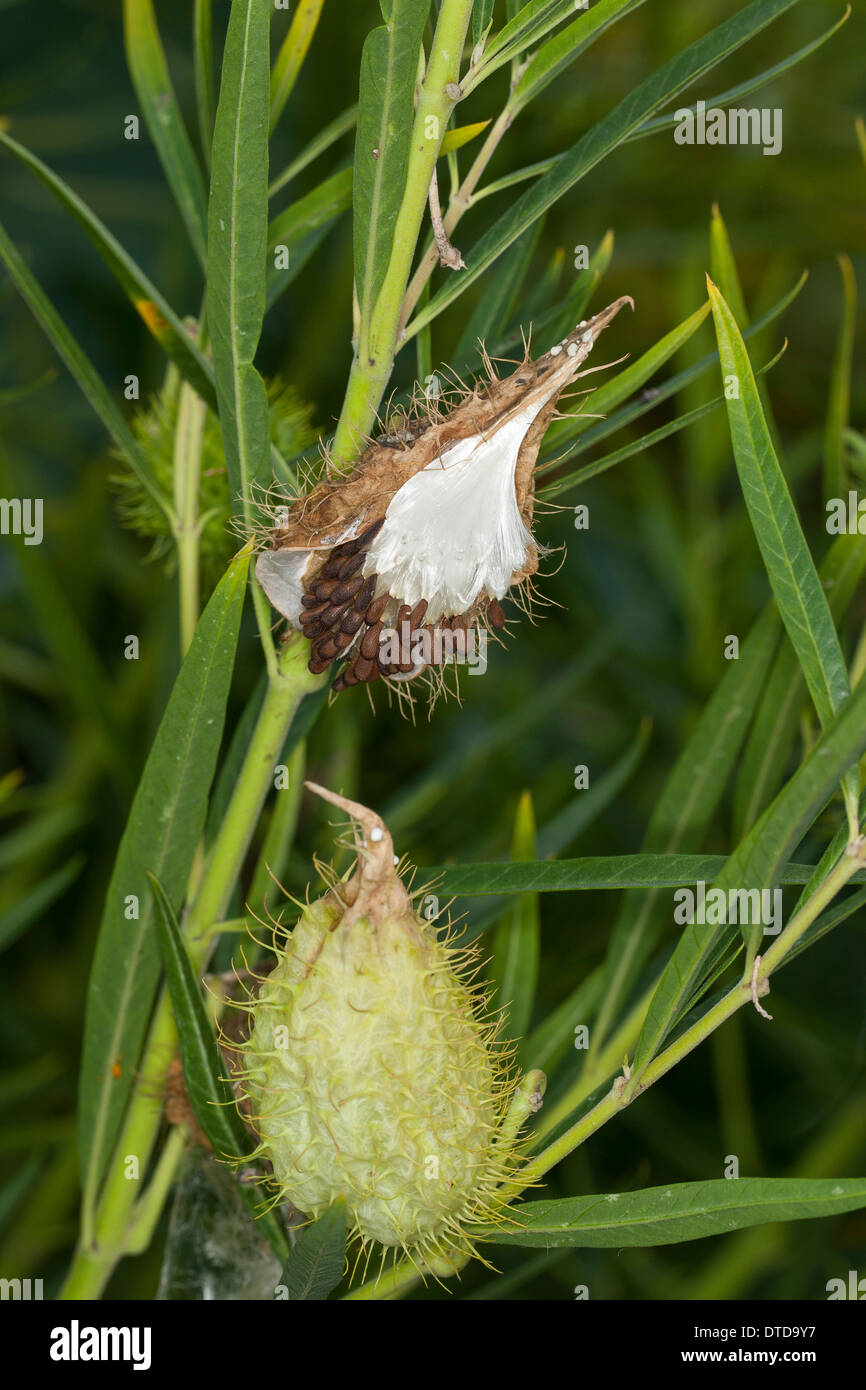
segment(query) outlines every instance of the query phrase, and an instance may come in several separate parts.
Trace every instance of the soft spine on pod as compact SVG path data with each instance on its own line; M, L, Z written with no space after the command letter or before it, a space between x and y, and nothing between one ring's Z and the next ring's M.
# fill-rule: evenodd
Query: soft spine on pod
M395 868L391 838L379 817L365 808L309 783L312 789L350 814L356 824L357 867L351 878L335 882L324 897L307 906L251 1006L252 1024L239 1073L241 1108L260 1138L258 1154L270 1163L278 1201L288 1201L311 1218L319 1217L338 1197L345 1200L352 1233L369 1252L370 1243L401 1249L421 1262L476 1253L466 1229L475 1223L509 1220L503 1187L513 1175L523 1146L506 1118L519 1079L508 1047L498 1040L500 1017L489 1015L486 996L464 978L465 965L478 962L474 951L457 951L441 939L434 924L419 916Z

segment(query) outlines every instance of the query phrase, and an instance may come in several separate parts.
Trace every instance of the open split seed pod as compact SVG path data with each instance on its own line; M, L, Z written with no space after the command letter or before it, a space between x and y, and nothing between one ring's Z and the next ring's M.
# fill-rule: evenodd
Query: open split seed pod
M527 355L510 377L498 378L488 362L490 383L472 387L452 410L442 414L433 403L396 433L373 441L346 475L324 479L288 508L257 561L256 574L272 605L311 640L310 670L321 674L337 661L344 663L334 682L334 690L382 678L403 682L446 660L466 660L467 644L487 630L500 631L506 622L500 602L514 586L525 584L538 569L539 549L533 535L534 476L540 445L562 393L577 377L598 336L630 299L624 296L575 329L536 361Z

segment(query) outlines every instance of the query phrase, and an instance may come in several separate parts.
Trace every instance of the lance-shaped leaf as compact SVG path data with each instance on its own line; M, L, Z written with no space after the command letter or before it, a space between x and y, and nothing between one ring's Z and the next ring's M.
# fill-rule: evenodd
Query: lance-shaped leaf
M208 220L208 321L212 340L218 401L230 491L236 514L242 515L248 502L250 485L265 473L269 457L269 420L266 387L254 365L265 309L266 281L270 0L237 0L230 10L212 152L212 173Z
M785 863L807 830L831 797L839 780L866 748L866 683L862 683L845 703L837 717L815 745L809 755L714 879L704 876L704 880L726 893L730 890L770 889L785 881ZM687 925L654 993L637 1047L632 1073L632 1085L659 1048L675 1023L699 993L719 951L738 929L732 925L694 922Z
M564 892L669 887L714 879L731 862L723 856L680 853L648 853L523 862L508 861L438 866L418 870L439 892L449 896L483 896L489 893L518 894L529 892ZM808 881L813 871L810 864L784 861L772 864L777 883L800 884ZM834 740L833 750L855 746L856 742L850 724L844 731L847 743ZM866 870L860 870L851 878L853 883L866 882ZM813 778L820 769L820 757L811 771Z
M270 98L270 129L275 127L292 91L317 28L324 0L303 0L295 9L291 24L275 61L271 75Z
M633 1192L604 1194L526 1203L517 1208L514 1225L485 1236L497 1244L556 1247L622 1248L656 1246L703 1238L769 1222L791 1221L832 1215L866 1208L866 1179L740 1178L735 1181L722 1179L672 1185Z
M809 695L795 651L789 641L785 639L768 674L760 703L740 761L735 790L733 819L734 837L737 842L750 829L781 783ZM866 568L866 546L859 535L845 534L835 538L819 569L819 575L828 597L831 614L836 622L842 618L857 590Z
M190 238L194 251L203 267L206 262L206 198L203 178L183 121L168 71L155 16L152 0L124 0L124 27L127 61L146 124Z
M774 609L769 606L743 642L739 660L728 664L719 685L703 711L689 739L675 763L656 802L643 845L645 853L673 853L698 846L725 790L761 692L778 642L780 624ZM599 1047L625 1004L628 994L659 938L660 891L627 894L620 908L607 950L604 1000L594 1038L595 1047Z
M225 1074L226 1069L214 1030L204 1005L200 983L196 978L178 923L176 913L163 885L153 873L148 875L156 910L156 926L178 1037L185 1089L198 1123L218 1159L239 1160L251 1154L254 1145L236 1107L234 1091ZM273 1211L262 1211L262 1197L254 1187L240 1183L240 1191L252 1214L259 1218L261 1233L266 1236L278 1257L285 1258L288 1252L288 1240L284 1229Z
M842 280L842 311L833 363L824 444L824 499L845 498L847 486L844 437L849 424L852 368L857 309L857 286L853 266L848 256L840 254L838 259Z
M142 484L162 511L167 510L163 495L153 480L149 462L94 366L56 311L40 285L27 266L4 229L0 225L0 255L16 286L55 349L60 355L113 440L128 461Z
M383 9L388 23L373 30L366 39L361 56L359 103L354 170L354 265L357 296L363 322L368 324L389 261L396 221L404 191L414 115L413 97L422 35L429 9L429 0L391 0Z
M208 795L220 745L244 599L249 554L238 556L218 585L201 618L175 684L139 782L111 876L88 991L79 1109L79 1140L86 1197L92 1202L110 1157L152 1009L159 975L159 958L147 872L156 873L175 902L181 898L204 825Z
M495 222L468 253L464 250L466 270L450 278L411 322L407 335L433 319L495 261L520 234L663 105L727 57L790 8L798 0L756 0L674 57L638 86L567 151L557 158L550 169Z
M850 688L845 660L827 599L810 552L765 419L752 366L736 320L721 294L707 277L716 330L734 456L748 512L781 617L795 651L822 727L826 730L849 696ZM846 779L846 793L856 806L857 782L856 773Z
M281 1280L289 1300L324 1300L340 1281L344 1274L346 1235L346 1210L344 1200L340 1199L332 1204L324 1215L311 1225L302 1229L283 1269Z
M0 143L34 172L80 225L155 339L177 365L182 374L209 405L216 408L212 365L163 296L99 218L67 184L36 156L0 130Z
M507 1013L507 1035L514 1039L524 1038L530 1023L538 974L540 951L540 914L537 894L529 893L510 906L495 931L489 974L494 987L493 1004ZM536 829L531 795L527 791L521 798L516 814L511 857L516 861L534 860L536 852ZM526 1058L521 1055L521 1064L526 1065Z

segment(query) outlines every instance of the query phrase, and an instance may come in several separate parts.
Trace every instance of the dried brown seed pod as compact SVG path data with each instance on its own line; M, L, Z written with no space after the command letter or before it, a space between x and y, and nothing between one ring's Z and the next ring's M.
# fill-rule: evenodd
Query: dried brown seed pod
M486 359L491 381L473 386L455 408L412 421L395 447L378 439L371 442L346 476L324 479L287 508L287 519L270 535L270 546L257 561L257 576L273 605L297 627L307 594L332 579L342 586L354 576L361 578L354 605L372 624L381 618L390 602L404 616L419 612L434 627L458 617L457 631L472 627L480 614L486 614L491 627L499 631L506 621L499 602L512 587L526 583L538 568L539 549L532 533L535 468L541 441L555 413L559 396L577 377L597 338L630 299L624 296L580 325L535 361L527 355L513 374L499 379Z

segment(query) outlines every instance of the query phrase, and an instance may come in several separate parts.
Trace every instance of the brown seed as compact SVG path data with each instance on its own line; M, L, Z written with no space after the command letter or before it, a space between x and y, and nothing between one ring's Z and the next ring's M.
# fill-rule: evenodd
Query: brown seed
M331 688L335 693L339 693L346 688L346 683L344 675L340 674L332 683Z
M342 616L345 610L345 605L331 603L326 606L319 619L325 628L331 628Z
M365 557L364 553L356 556L352 555L340 560L339 564L334 571L335 576L341 581L345 581L351 577L363 564Z
M328 629L324 628L319 620L317 620L309 624L302 624L302 628L303 634L312 642L326 633Z
M318 641L314 650L314 654L317 659L332 661L339 654L339 649L336 642L332 636L327 635Z
M354 635L341 630L334 635L334 640L339 650L345 650L351 644L354 639Z
M379 621L390 598L390 595L386 594L372 602L366 610L365 616L368 623L372 625Z
M364 616L355 609L350 609L344 616L341 623L341 632L354 635L359 629L364 621Z
M348 688L355 685L360 681L356 673L355 674L354 666L351 666L344 671L342 678Z
M366 580L356 596L354 601L354 605L357 611L361 613L365 613L370 605L374 594L378 576L372 574Z
M452 631L457 632L461 631L466 632L469 626L468 621L464 615L456 615L451 620L451 627Z
M506 619L502 607L496 599L491 599L488 605L487 612L487 616L493 629L497 631L501 630L505 625Z
M369 626L362 639L360 648L361 654L364 658L371 660L376 658L378 654L382 625L381 621L373 625Z
M410 629L414 631L421 623L427 611L428 603L427 599L421 599L411 611L408 617Z
M337 604L344 604L354 598L364 583L364 579L360 574L356 574L346 582L336 585L330 596L331 602Z
M356 659L353 665L353 669L359 680L363 682L369 682L375 679L378 674L378 667L376 662L365 658L360 654Z
M310 672L314 674L323 674L329 667L332 664L330 660L311 655L308 665Z
M320 601L325 601L329 599L333 591L338 587L339 581L333 578L318 580L313 587L313 591Z
M301 623L304 624L317 621L328 606L328 604L319 602L315 607L308 607L301 613L300 618Z
M303 593L301 600L302 606L305 608L321 607L321 600L317 597L315 593Z
M386 518L382 517L366 529L353 540L345 543L339 547L339 553L346 556L359 554L361 550L365 549L381 528Z

